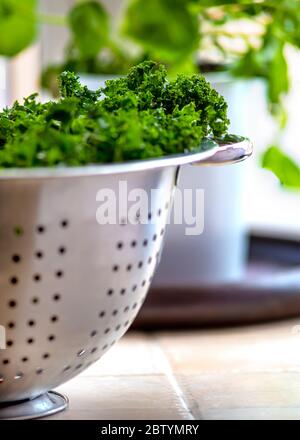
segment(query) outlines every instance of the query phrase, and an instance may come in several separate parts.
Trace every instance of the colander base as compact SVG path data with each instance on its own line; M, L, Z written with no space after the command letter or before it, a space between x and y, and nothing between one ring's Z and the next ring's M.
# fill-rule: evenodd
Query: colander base
M50 391L34 399L20 402L11 402L7 404L0 404L0 420L19 420L34 419L52 415L58 412L62 411L68 407L68 398L54 391Z

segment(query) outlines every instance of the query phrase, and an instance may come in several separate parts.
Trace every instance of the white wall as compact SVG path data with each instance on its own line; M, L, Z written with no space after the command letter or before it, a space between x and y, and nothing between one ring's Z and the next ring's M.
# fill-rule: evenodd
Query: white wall
M6 73L7 64L5 60L5 59L0 57L0 109L2 109L6 104Z
M264 87L258 85L253 94L251 115L256 110L256 116L251 125L251 131L249 135L254 141L254 157L250 164L247 177L247 189L245 193L245 206L246 210L245 214L248 224L252 230L265 234L300 238L300 193L285 190L279 185L278 181L272 173L262 169L260 165L261 156L267 144L279 141L285 150L300 163L299 120L300 96L300 51L290 50L288 54L292 84L291 90L286 100L286 105L289 115L289 120L284 134L281 140L276 137L276 131L268 113L264 93Z

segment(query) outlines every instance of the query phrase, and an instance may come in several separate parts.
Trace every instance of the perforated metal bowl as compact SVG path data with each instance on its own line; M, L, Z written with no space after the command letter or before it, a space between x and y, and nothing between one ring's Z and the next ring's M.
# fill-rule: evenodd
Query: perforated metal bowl
M27 418L50 414L66 407L66 402L62 396L46 393L51 389L74 377L100 358L129 328L144 300L160 255L170 205L180 165L188 163L211 164L241 161L251 154L251 145L247 139L240 142L202 153L137 162L80 168L70 168L19 170L5 170L0 173L0 238L1 242L0 259L0 324L6 327L7 348L0 352L0 418ZM121 224L100 226L96 220L97 201L96 195L100 188L109 188L117 193L120 180L127 182L128 189L143 188L149 195L152 189L163 188L163 197L152 198L152 206L147 224Z

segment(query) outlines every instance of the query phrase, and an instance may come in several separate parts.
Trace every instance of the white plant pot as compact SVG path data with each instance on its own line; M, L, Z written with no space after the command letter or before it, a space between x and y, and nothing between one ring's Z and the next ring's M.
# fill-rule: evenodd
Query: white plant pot
M118 75L105 75L89 74L81 73L80 76L81 83L86 86L91 90L96 90L101 87L104 87L107 80L115 79L121 77Z
M243 207L247 162L232 166L200 168L188 166L182 168L179 183L179 189L191 188L194 192L198 187L204 189L204 230L202 234L197 236L185 236L186 225L178 225L170 224L166 236L166 242L161 261L154 282L155 287L176 286L196 286L202 283L214 283L234 281L240 278L244 272L247 254L247 232L246 223L243 217ZM260 106L265 106L264 89L262 82L255 80L241 80L233 79L224 73L208 74L207 78L212 84L225 98L228 103L229 117L231 121L230 132L251 137L253 122L251 115L255 112L260 113L260 108L255 106L255 101L259 95Z

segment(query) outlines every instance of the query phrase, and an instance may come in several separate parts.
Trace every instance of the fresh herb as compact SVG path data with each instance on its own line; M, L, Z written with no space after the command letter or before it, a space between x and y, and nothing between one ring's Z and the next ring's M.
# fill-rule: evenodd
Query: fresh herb
M29 96L22 105L18 103L0 113L0 167L29 167L66 165L70 166L142 159L201 150L201 141L208 137L221 137L226 134L229 123L227 116L227 105L223 97L218 94L201 75L186 76L181 74L173 81L168 81L166 67L151 61L147 61L129 70L127 77L106 81L106 87L95 92L81 85L77 75L68 71L61 74L59 80L60 98L57 102L39 103L36 95Z

